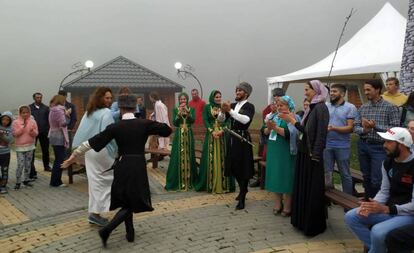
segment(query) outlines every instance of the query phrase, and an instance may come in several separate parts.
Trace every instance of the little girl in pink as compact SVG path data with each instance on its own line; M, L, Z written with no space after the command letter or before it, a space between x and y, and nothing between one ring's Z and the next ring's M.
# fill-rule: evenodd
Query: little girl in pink
M22 105L24 106L19 107L19 115L17 120L13 121L12 127L13 131L13 135L15 138L15 146L17 157L16 181L15 190L21 189L22 176L22 172L24 172L24 176L23 185L28 186L32 186L29 181L29 176L33 154L35 149L35 140L38 133L38 129L37 125L35 121L31 116L30 106Z

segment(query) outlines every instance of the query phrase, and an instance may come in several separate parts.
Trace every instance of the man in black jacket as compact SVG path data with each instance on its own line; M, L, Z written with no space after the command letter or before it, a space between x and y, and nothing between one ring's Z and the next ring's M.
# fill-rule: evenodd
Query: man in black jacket
M248 129L253 119L255 112L255 106L247 101L252 91L251 85L246 82L241 82L236 88L236 103L231 104L228 102L222 104L222 112L226 113L226 117L230 117L231 129L233 131L243 138L244 141L230 134L227 152L225 171L226 176L234 176L239 184L240 191L239 196L235 199L239 201L236 207L236 210L240 210L245 208L245 198L248 191L248 183L254 174L254 168L253 153L252 146L247 141L251 142L251 138Z
M39 133L36 139L36 146L38 140L41 146L42 154L43 165L45 171L51 171L49 163L49 141L48 137L49 127L49 119L48 121L49 113L49 107L42 103L42 94L36 91L33 96L34 103L30 104L31 113L35 120L37 124ZM32 164L30 174L30 179L37 179L37 174L36 169L34 165L34 156L33 154Z

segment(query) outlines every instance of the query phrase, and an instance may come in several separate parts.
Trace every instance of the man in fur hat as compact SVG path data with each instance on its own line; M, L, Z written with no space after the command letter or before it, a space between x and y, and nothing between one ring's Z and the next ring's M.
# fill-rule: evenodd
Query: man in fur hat
M254 173L254 166L252 146L247 142L238 138L233 135L230 135L227 149L226 166L226 174L229 176L234 176L238 182L240 190L239 195L236 199L238 202L236 210L244 209L245 205L245 198L248 191L248 185L249 179L253 177ZM252 92L252 87L248 82L243 82L236 86L236 103L226 102L222 104L222 112L226 113L226 117L230 117L231 130L235 132L246 140L251 141L251 137L248 131L248 129L253 119L255 112L254 105L246 101Z

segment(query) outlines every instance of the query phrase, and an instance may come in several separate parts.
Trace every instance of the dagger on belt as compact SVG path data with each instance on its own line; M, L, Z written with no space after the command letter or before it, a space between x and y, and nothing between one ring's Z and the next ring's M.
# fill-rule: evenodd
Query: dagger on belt
M254 144L247 139L243 137L234 131L230 129L226 128L222 128L226 131L229 132L229 133L243 142L245 142L252 146L253 148L254 146Z

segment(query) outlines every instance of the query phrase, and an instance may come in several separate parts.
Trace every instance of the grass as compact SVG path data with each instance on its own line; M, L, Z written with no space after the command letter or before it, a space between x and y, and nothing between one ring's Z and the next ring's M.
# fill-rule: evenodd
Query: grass
M41 149L39 141L36 146L35 154L35 158L39 160L42 160L42 154ZM52 146L49 146L49 152L50 164L53 164L54 160L55 159L53 150Z

